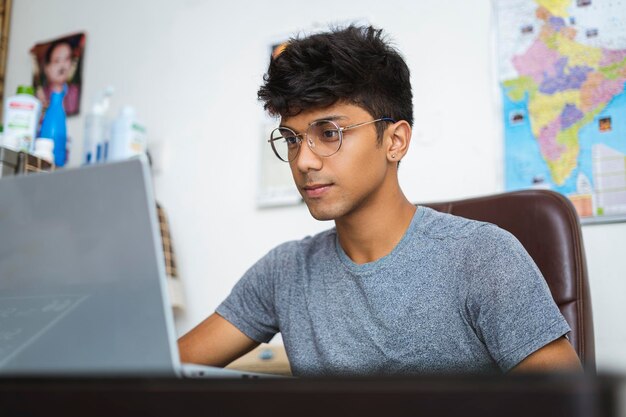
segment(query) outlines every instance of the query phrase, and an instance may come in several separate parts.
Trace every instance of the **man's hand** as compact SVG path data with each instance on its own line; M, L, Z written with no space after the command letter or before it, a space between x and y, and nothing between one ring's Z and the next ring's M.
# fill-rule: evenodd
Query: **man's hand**
M569 342L565 337L561 337L539 349L528 356L517 365L511 369L510 373L537 372L582 372L582 368L581 363L575 351Z
M234 360L255 348L259 343L249 338L232 324L217 313L214 313L193 329L178 340L178 345L180 354L181 362L224 367Z

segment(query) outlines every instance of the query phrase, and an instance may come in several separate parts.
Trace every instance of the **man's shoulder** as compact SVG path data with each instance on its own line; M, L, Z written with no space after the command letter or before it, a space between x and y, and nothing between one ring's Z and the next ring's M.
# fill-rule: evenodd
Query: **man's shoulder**
M425 206L420 206L420 209L424 212L419 227L426 236L434 238L467 239L474 239L478 237L489 236L496 236L506 232L495 225L490 223L471 219L447 213L441 212Z
M257 261L248 271L251 275L263 277L264 280L279 281L286 280L291 281L298 280L298 277L302 277L303 272L310 269L306 266L313 261L318 265L326 263L334 255L336 251L335 247L336 235L335 229L330 229L320 233L297 240L293 240L282 243L272 249L264 256Z
M443 244L452 245L456 247L460 245L470 252L486 254L501 250L504 248L521 247L521 245L515 236L506 230L492 223L470 219L455 215L439 212L433 209L421 206L424 213L422 221L419 227L423 235L432 240L439 240Z
M316 234L307 236L301 239L293 240L282 243L272 249L269 253L283 256L287 255L296 254L305 256L313 252L325 251L334 248L336 237L336 228L332 228Z

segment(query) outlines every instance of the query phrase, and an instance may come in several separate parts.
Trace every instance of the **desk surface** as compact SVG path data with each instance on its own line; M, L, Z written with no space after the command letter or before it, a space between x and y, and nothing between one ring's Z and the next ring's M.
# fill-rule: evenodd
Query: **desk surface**
M109 378L105 379L43 378L0 379L0 414L8 416L116 416L235 415L270 416L294 415L311 416L431 416L538 416L608 416L618 416L618 393L622 386L622 380L614 377L525 376L517 377L438 377L367 379L334 379L194 380Z

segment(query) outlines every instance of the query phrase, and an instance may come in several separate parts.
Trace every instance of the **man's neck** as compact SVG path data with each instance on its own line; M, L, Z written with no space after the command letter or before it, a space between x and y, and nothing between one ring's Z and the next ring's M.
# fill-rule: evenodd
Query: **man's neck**
M357 264L362 264L375 261L391 253L400 241L406 232L417 208L408 201L398 187L396 195L386 201L365 208L335 221L340 244L347 255Z

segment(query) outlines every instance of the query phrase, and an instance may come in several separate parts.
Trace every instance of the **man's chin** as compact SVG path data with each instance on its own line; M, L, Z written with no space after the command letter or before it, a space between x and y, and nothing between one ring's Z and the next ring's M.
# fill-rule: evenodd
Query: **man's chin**
M334 220L338 217L337 213L333 210L321 210L318 208L312 207L311 205L307 204L307 206L312 217L319 221L329 221Z

